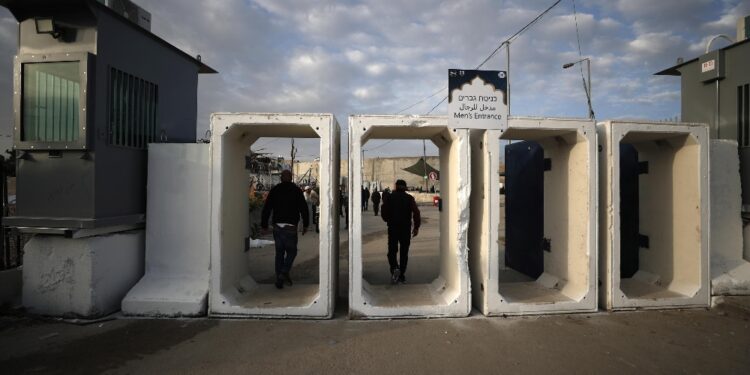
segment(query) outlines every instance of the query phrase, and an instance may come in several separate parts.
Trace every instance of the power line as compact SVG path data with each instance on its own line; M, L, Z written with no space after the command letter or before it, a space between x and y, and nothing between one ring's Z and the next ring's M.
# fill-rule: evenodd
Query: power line
M475 70L479 69L483 66L493 57L505 46L507 49L507 45L520 36L530 28L550 11L559 4L563 0L558 0L554 3L519 30L508 38L499 44L475 69ZM447 94L441 101L430 110L427 114L430 114L448 98Z
M379 145L368 149L364 149L361 151L371 151L382 147L388 144L393 141L395 140L393 139L391 139Z
M404 108L395 114L399 114L414 107L419 104L431 98L448 88L448 86L446 85L438 90L432 94L418 101L411 105Z

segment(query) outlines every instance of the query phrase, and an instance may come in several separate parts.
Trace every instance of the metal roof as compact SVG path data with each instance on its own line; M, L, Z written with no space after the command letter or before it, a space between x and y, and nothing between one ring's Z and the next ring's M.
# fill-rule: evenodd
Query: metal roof
M676 65L653 74L656 75L665 75L680 76L681 72L678 70L682 67L699 60L699 56L690 60L688 60ZM730 49L743 44L750 42L750 38L743 40L718 49L719 50L725 50Z
M134 23L105 5L95 0L0 0L0 5L9 9L18 22L37 16L56 12L67 13L74 11L87 11L93 17L97 16L97 11L109 12L109 14L124 20L136 30L167 48L176 52L180 55L196 64L199 68L199 73L218 73L217 71L156 35Z

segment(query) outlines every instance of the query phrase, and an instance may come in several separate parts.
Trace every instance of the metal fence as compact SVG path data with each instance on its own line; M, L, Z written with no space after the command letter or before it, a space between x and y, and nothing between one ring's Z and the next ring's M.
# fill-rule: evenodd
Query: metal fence
M0 243L1 249L0 256L0 270L15 268L22 264L23 254L23 246L30 240L31 235L19 232L17 228L8 228L0 223ZM7 159L0 155L0 190L2 190L0 197L2 200L2 217L4 217L15 214L15 201L9 201L8 179L15 176L15 159L11 153L11 157Z

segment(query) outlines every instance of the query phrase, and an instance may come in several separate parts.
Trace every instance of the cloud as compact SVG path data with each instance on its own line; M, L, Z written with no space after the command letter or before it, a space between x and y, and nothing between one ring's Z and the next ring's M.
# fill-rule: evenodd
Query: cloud
M200 76L197 133L202 137L212 111L332 112L339 118L345 140L348 114L392 114L422 99L409 113L427 113L445 96L444 92L426 98L446 85L448 68L473 68L500 43L548 7L552 1L482 0L359 0L333 2L326 0L210 0L191 2L175 0L136 0L151 13L153 32L220 71L218 75ZM575 17L570 2L562 2L511 45L511 110L515 115L586 116L587 110L580 68L562 69L562 64L590 56L592 61L593 101L598 118L644 117L658 120L679 114L679 78L651 76L655 72L672 65L677 57L693 58L701 53L707 38L718 33L734 34L735 18L750 13L747 0L627 0L611 1L577 0ZM17 39L15 22L5 10L0 11L0 51L6 58L0 60L0 117L10 125L12 57ZM486 63L485 69L506 69L505 50ZM378 149L378 153L420 151L421 147L393 147L389 144ZM288 153L285 142L275 142L281 153ZM300 155L313 154L302 141ZM579 58L576 21L582 50ZM446 113L444 103L433 113ZM346 157L346 141L341 143Z

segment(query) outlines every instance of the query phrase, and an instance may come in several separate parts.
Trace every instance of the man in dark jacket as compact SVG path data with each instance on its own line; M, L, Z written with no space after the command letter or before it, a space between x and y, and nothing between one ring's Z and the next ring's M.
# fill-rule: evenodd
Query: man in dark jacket
M370 196L370 192L368 188L363 188L362 191L362 203L361 201L363 211L367 211L368 209L368 204Z
M410 238L418 235L419 229L421 222L420 212L416 204L414 197L406 193L406 184L404 180L397 180L395 186L395 191L389 195L383 203L381 214L382 219L387 222L388 230L388 258L391 274L391 280L393 284L405 282L405 274L407 267ZM397 260L396 255L399 250L400 244L400 264Z
M374 190L371 195L371 199L373 204L374 215L377 216L379 215L379 212L381 197L380 193L376 190Z
M272 188L269 193L262 211L261 220L261 228L267 232L271 212L273 212L273 233L276 251L275 262L276 281L275 286L279 289L283 288L284 283L291 287L292 281L289 273L297 253L297 226L301 215L303 223L302 235L306 234L309 224L309 213L303 193L296 184L292 183L292 174L288 169L281 172L281 182Z

